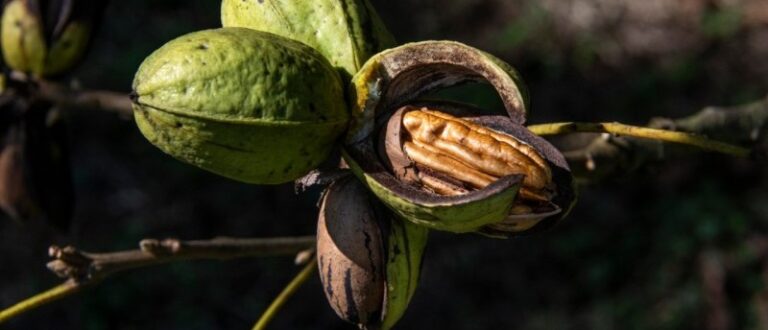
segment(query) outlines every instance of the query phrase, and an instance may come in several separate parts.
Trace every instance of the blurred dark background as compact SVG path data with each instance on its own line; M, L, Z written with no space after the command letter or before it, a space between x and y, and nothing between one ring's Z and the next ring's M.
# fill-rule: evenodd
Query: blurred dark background
M494 240L475 235L432 234L419 289L398 328L410 329L768 329L768 171L754 163L713 154L696 154L673 160L633 176L582 186L580 200L568 219L547 234L508 240ZM454 39L492 52L517 67L532 91L532 123L563 120L610 121L643 124L655 116L681 117L708 105L735 105L763 98L768 92L768 0L371 0L400 42L434 39ZM72 162L77 195L76 219L69 233L60 234L37 222L21 225L0 217L0 306L7 306L60 282L45 267L49 244L72 244L88 251L110 251L135 248L142 237L202 239L220 235L257 237L313 234L318 190L296 196L291 185L257 187L233 182L175 161L146 142L131 120L100 111L70 111ZM287 257L213 262L195 261L133 271L113 277L93 289L23 316L8 324L9 329L249 329L265 307L298 270ZM219 26L219 1L212 0L112 1L93 50L74 76L82 86L129 92L132 78L143 58L167 41L188 32ZM313 277L276 317L272 329L352 329L335 316L325 302L317 277ZM469 88L463 95L487 106L498 105L494 95Z

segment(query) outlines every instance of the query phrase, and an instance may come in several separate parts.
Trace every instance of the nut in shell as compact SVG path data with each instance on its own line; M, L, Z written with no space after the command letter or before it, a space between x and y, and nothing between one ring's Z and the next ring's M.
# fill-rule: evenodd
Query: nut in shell
M385 288L385 261L383 240L378 221L364 187L351 178L346 178L331 185L325 194L320 211L317 233L318 264L325 294L330 305L341 318L355 324L366 324L380 321Z
M106 5L106 1L90 0L11 0L6 2L2 16L1 44L5 61L12 69L31 73L38 76L55 76L65 73L79 63L86 51Z
M446 196L456 196L484 188L503 176L522 175L522 183L506 220L501 224L490 225L496 228L504 228L512 233L529 229L544 218L559 213L561 208L551 202L556 195L556 188L549 163L534 147L508 133L488 128L467 119L424 107L418 108L406 106L395 112L381 131L379 153L385 165L397 178L431 193Z
M317 243L318 265L325 295L331 307L340 318L366 329L389 329L398 321L405 311L418 283L422 254L427 240L427 229L407 223L395 218L369 194L364 186L354 178L346 177L335 182L327 189L323 198L317 229Z
M546 141L527 130L524 125L527 109L527 93L517 72L504 62L486 53L459 43L442 41L432 41L405 45L374 56L353 79L356 97L352 128L347 137L344 154L349 166L388 207L405 219L430 228L455 232L479 232L494 236L507 237L548 227L564 216L574 201L571 173L561 153ZM507 111L507 116L490 116L472 106L453 102L420 100L420 96L438 89L468 81L485 82L495 88Z
M191 33L171 41L156 51L143 62L134 80L134 110L136 122L144 136L163 151L181 160L218 174L247 183L274 184L288 182L308 173L328 157L347 125L348 115L341 80L337 72L323 56L309 46L269 33L243 28L222 28Z

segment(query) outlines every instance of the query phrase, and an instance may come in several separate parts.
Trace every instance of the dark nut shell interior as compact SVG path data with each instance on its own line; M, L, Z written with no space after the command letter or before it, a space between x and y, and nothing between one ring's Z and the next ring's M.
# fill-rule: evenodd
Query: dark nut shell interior
M526 109L525 98L518 87L522 83L520 79L512 84L496 71L493 65L498 63L492 61L487 53L481 53L465 48L456 47L451 44L436 44L405 48L399 52L395 52L382 60L381 64L390 71L386 72L391 79L387 85L382 100L381 109L392 109L398 107L403 100L411 100L432 91L470 81L490 83L496 90L503 102L509 116L516 122L521 124L525 122Z
M348 143L358 142L367 137L371 129L367 121L374 117L389 116L389 112L409 103L424 95L437 90L467 82L475 82L488 83L496 90L510 118L515 122L521 124L525 123L528 104L528 94L526 86L514 68L490 54L457 42L447 41L428 41L409 44L382 52L369 60L353 79L353 83L357 85L358 93L363 89L369 94L357 95L358 106L362 105L365 109L357 109L362 112L353 125Z

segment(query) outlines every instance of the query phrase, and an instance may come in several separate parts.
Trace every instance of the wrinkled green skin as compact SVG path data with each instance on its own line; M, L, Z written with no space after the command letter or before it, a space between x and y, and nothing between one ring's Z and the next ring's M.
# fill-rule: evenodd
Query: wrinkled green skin
M306 45L268 33L240 28L222 28L191 33L171 41L146 58L139 69L133 84L135 119L141 131L148 140L167 153L181 160L226 177L249 183L274 184L291 181L305 174L326 159L338 138L346 128L348 116L339 75L321 55Z
M382 22L372 5L366 0L223 0L221 10L222 25L226 27L244 27L273 33L302 42L315 48L322 54L336 67L340 68L350 76L356 72L368 58L380 51L395 46L395 41Z

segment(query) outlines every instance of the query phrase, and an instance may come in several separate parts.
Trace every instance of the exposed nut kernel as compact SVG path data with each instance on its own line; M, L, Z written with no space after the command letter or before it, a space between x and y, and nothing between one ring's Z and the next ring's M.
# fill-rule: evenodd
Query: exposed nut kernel
M403 138L402 150L407 157L417 164L446 175L463 183L474 189L481 189L504 175L525 174L520 195L522 199L540 202L548 202L552 194L552 174L544 158L532 147L507 134L483 127L470 121L437 111L422 108L405 113L402 117L402 126L407 133ZM450 195L461 193L461 187L447 186L441 179L421 174L419 178L423 185L439 194Z
M451 196L461 195L484 188L502 177L512 175L523 175L522 185L506 220L488 227L509 232L523 231L529 229L548 216L560 212L560 208L551 202L556 195L551 169L542 155L533 147L508 133L491 129L470 120L426 108L419 109L406 107L398 111L391 118L382 134L380 149L396 177L420 188L438 195Z

